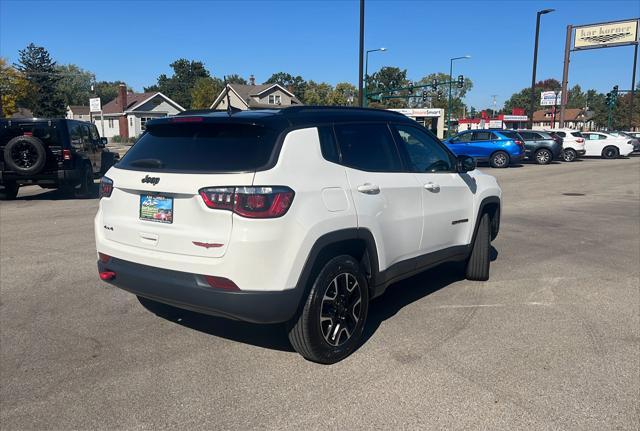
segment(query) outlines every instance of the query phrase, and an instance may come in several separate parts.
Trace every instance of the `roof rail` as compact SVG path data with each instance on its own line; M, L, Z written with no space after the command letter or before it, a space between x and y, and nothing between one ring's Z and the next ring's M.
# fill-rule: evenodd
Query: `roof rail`
M351 106L338 106L316 105L298 105L296 106L290 106L281 108L283 112L290 113L298 112L302 112L310 110L341 110L358 111L369 112L373 111L377 112L381 112L403 116L403 114L398 112L384 109L376 108L363 107Z
M176 116L185 115L191 115L204 114L216 112L223 112L218 110L212 109L192 109L190 110L186 110L177 114L176 115Z

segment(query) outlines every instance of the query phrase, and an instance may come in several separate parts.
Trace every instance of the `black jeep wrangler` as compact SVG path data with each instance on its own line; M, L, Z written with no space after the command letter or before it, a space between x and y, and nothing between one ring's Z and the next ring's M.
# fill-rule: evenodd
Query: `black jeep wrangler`
M7 200L15 198L21 185L37 184L44 188L59 188L69 192L78 197L90 196L94 188L94 178L100 177L119 159L119 155L106 149L106 138L101 138L95 125L88 122L64 119L37 119L0 119L0 199Z

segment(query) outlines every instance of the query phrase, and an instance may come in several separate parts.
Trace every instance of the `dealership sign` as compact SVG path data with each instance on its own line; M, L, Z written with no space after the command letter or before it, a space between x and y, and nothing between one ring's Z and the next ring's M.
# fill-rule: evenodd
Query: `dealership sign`
M90 98L89 101L90 108L90 112L100 112L101 110L101 100L98 96L98 98Z
M638 43L638 30L639 20L633 20L621 21L575 27L575 32L573 46L574 50L599 48Z
M546 91L541 93L541 97L540 106L550 106L559 105L562 98L562 92Z

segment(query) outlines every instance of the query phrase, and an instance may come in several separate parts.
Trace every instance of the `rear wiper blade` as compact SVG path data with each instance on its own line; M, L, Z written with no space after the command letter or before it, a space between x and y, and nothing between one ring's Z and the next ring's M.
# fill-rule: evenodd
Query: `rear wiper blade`
M149 158L150 159L139 159L129 163L131 166L142 167L147 167L162 168L165 166L163 162L161 160L157 159L153 159Z

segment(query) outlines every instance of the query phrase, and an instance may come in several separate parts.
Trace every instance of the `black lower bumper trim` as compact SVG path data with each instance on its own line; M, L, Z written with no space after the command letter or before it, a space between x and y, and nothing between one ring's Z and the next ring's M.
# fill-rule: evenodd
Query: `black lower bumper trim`
M289 321L296 312L301 299L302 289L297 288L281 291L259 292L255 291L233 292L218 290L202 283L200 275L147 266L111 257L108 263L98 262L98 271L115 271L115 278L106 282L115 286L145 298L177 307L205 314L256 323L279 323Z

